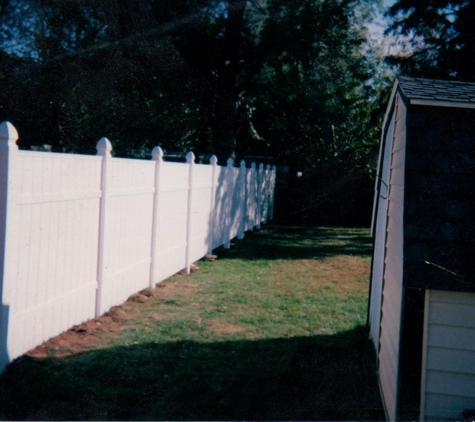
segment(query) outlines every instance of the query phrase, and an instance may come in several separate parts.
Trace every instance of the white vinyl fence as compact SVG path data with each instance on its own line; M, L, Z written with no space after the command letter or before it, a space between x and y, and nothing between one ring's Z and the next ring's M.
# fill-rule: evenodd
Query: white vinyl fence
M132 294L163 280L181 270L190 271L190 265L220 245L228 247L233 237L243 238L244 232L272 218L276 168L253 165L247 169L243 160L239 169L234 167L231 158L226 166L218 166L216 157L212 157L209 165L195 164L193 152L188 153L186 163L164 162L161 148L153 148L151 161L111 157L112 144L104 137L98 142L95 156L17 150L18 133L9 122L0 124L0 298L0 373L11 360L72 326L103 314L112 306L120 304Z

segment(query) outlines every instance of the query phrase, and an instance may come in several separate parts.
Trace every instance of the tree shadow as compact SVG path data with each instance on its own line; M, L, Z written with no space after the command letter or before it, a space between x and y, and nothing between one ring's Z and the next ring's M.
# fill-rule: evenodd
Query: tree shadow
M360 327L353 330L332 336L297 337L248 341L240 340L210 343L186 341L156 344L151 343L86 352L69 357L36 359L25 356L15 360L0 377L0 418L11 420L258 420L385 420L376 380L372 348L364 328Z
M215 251L221 258L254 260L255 259L287 259L291 260L306 259L322 259L338 255L372 256L372 239L369 235L369 229L355 229L332 227L279 226L275 225L266 225L259 231L247 232L244 241L235 240L234 244L240 246L229 250L220 248ZM368 231L368 236L363 235Z

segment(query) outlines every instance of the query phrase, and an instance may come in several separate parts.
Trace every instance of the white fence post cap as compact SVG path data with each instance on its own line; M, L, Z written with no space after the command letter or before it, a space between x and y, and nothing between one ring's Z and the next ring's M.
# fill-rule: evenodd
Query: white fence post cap
M161 147L157 146L155 146L152 151L152 160L158 161L162 161L163 159L164 153Z
M231 157L229 158L228 158L227 162L227 166L230 167L232 167L234 163L234 161L232 157Z
M11 147L15 146L17 150L19 148L16 144L17 139L18 141L19 136L17 131L15 127L10 122L6 121L5 121L0 124L0 141L6 141Z
M96 147L97 153L97 155L106 156L110 156L111 154L112 149L112 145L110 141L106 137L102 137L97 143Z
M246 166L246 164L245 160L242 160L240 163L240 167L243 168L247 167Z
M215 165L217 164L218 160L216 156L217 155L212 155L210 158L210 164Z
M193 163L195 160L195 156L193 152L191 151L189 151L186 155L186 162L189 163Z

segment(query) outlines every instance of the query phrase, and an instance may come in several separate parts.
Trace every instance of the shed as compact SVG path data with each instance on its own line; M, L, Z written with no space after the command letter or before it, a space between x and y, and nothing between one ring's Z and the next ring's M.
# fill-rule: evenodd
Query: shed
M470 409L475 409L475 83L471 83L399 77L394 84L383 124L378 173L376 182L372 229L374 245L369 301L368 322L370 334L376 352L379 384L387 418L391 420L463 420Z

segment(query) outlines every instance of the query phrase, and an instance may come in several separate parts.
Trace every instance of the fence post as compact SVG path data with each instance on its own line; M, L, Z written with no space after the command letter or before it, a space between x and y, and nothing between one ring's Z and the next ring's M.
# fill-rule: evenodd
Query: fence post
M216 177L217 159L216 155L210 156L210 164L212 167L212 179L211 188L210 211L210 221L209 225L208 248L208 253L212 255L213 245L214 224L215 214L215 209L216 181Z
M187 216L186 239L186 244L185 267L184 271L186 274L190 274L191 270L190 254L191 242L192 203L193 195L193 172L195 156L191 151L186 154L186 163L189 164L188 200L187 207Z
M257 216L258 216L257 220L257 224L256 228L260 230L262 218L262 189L263 175L264 167L262 163L259 166L258 170L257 179Z
M240 192L240 206L241 216L237 239L243 239L245 231L246 207L246 170L247 172L245 160L240 161L239 178L240 187L239 185Z
M264 176L264 204L265 208L264 217L264 224L267 224L269 211L270 193L270 166L271 165L267 164L265 169Z
M18 150L16 142L18 139L18 134L14 126L9 122L4 122L0 124L0 373L10 361L8 349L9 302L6 283L9 279L7 276L8 268L8 244L10 240L11 228L9 222L11 222L14 210L14 179L12 181L15 157Z
M156 253L159 217L158 213L159 207L160 183L161 179L160 174L161 166L163 159L164 154L162 149L158 146L155 146L152 151L152 160L155 161L154 196L153 208L152 225L151 259L149 287L153 289L155 281L156 261Z
M271 173L270 194L270 202L269 219L273 221L274 205L275 192L276 172L276 166L274 165L273 164Z
M256 163L252 161L250 172L251 172L250 179L250 193L249 191L250 199L250 208L249 212L252 219L250 222L250 231L252 231L256 225L257 215L257 207L256 194L257 188L256 167Z
M251 182L252 172L251 168L247 168L245 172L245 206L244 204L245 210L245 224L244 222L245 231L250 231L251 229L250 218L250 213L251 203L250 205L251 197Z
M109 194L107 185L108 181L108 166L112 157L111 152L113 147L107 138L103 137L98 142L96 146L97 155L102 157L101 186L100 216L99 221L99 234L98 257L97 279L98 284L97 288L96 301L95 316L98 317L102 314L102 301L103 285L105 277L104 255L105 243L105 236L106 218L108 194Z
M232 222L231 217L233 197L233 184L234 180L233 175L233 158L229 157L227 161L227 170L226 176L227 180L226 189L226 198L227 198L225 214L227 226L226 228L227 232L227 236L225 244L222 246L226 249L229 249L231 244L231 232Z

